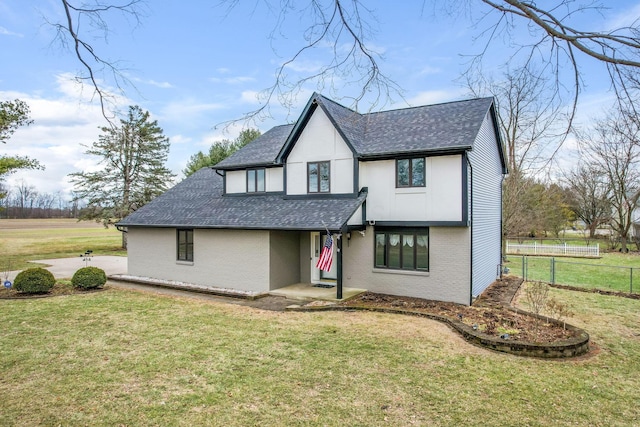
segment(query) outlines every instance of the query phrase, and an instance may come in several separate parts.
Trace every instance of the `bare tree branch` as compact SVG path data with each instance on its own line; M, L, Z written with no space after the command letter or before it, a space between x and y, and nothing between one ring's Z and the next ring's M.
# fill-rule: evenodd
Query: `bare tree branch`
M225 126L238 121L255 121L269 116L269 105L275 99L288 108L292 105L298 93L308 84L315 84L317 90L321 91L328 86L333 87L332 92L338 92L333 86L335 80L344 80L350 85L355 85L358 89L358 93L352 96L346 96L343 88L337 98L351 100L355 110L367 94L373 94L372 108L392 95L402 97L400 86L381 71L379 64L383 57L373 49L368 38L372 31L369 23L376 20L371 11L364 6L360 0L345 1L341 0L310 0L308 6L299 11L300 19L311 22L304 34L305 44L286 60L276 69L274 84L260 93L261 107L246 114L240 119L224 123ZM332 53L327 62L307 75L290 80L289 70L309 52L321 50ZM296 11L294 0L283 0L279 3L276 24L271 36L279 32L285 20ZM227 1L231 9L237 4L238 0Z
M608 32L581 31L571 27L548 11L536 6L535 2L515 0L504 0L500 3L489 0L480 0L483 2L501 12L525 18L537 25L552 38L562 40L586 54L602 62L636 67L640 67L640 61L629 59L624 54L626 48L630 48L637 52L640 48L640 41L637 28L628 28L636 37L620 34L624 29L618 29ZM569 1L563 1L559 4L567 5ZM602 52L597 51L595 47L600 47ZM588 43L595 46L591 47Z
M97 0L76 5L70 0L60 0L63 8L65 18L64 22L52 22L45 17L46 21L56 29L57 33L56 39L60 41L62 45L67 46L69 38L73 46L73 52L86 74L81 74L75 77L79 82L88 81L99 101L103 116L112 127L112 120L115 116L113 112L109 111L113 105L113 95L108 92L99 76L104 70L109 73L116 88L120 93L124 93L124 85L134 86L124 74L118 62L105 59L96 52L91 42L82 35L80 30L83 20L88 22L90 27L99 29L106 40L110 28L105 15L111 12L118 12L134 20L136 25L140 23L141 9L144 0L128 0L122 4L112 3L107 3Z

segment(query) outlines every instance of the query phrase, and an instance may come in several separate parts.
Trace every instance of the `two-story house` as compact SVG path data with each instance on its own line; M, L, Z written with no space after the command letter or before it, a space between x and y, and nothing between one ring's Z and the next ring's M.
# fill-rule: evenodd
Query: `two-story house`
M376 292L468 304L499 276L501 260L501 183L507 167L492 97L374 113L360 114L314 93L295 124L275 127L212 168L204 168L118 223L128 231L128 275L138 276L259 294L300 283L335 285L337 298L341 298L343 287L367 289ZM332 235L333 262L329 272L315 268L328 234Z

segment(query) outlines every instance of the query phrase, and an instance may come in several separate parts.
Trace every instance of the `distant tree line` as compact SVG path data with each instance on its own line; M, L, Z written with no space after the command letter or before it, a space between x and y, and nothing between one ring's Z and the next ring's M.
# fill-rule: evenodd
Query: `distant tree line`
M0 198L0 218L25 219L52 218L80 218L83 204L81 201L66 197L60 191L53 193L46 193L37 191L36 187L28 184L23 180L13 187L3 189L4 197Z

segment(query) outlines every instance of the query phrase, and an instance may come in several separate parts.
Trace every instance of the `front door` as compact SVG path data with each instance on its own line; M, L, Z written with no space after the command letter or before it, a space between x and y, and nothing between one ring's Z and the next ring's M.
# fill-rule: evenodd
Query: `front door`
M326 233L312 232L311 235L311 283L321 283L334 284L337 279L337 268L336 247L335 240L332 248L333 252L333 261L330 269L328 272L315 268L327 238Z

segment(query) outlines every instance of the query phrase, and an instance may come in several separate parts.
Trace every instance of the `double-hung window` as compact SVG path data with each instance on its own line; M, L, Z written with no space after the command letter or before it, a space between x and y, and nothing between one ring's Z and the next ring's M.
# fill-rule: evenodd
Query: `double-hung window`
M248 169L247 172L247 193L265 192L265 169Z
M381 268L405 270L429 271L429 228L409 228L381 229L377 228L375 232L375 259L374 264L376 268Z
M425 172L425 157L421 157L417 158L396 159L396 188L409 187L423 187L426 185Z
M194 258L194 238L193 240L194 230L192 229L177 229L177 261L184 261L193 262Z
M307 163L308 193L330 193L330 161L324 161L322 162L311 162Z

